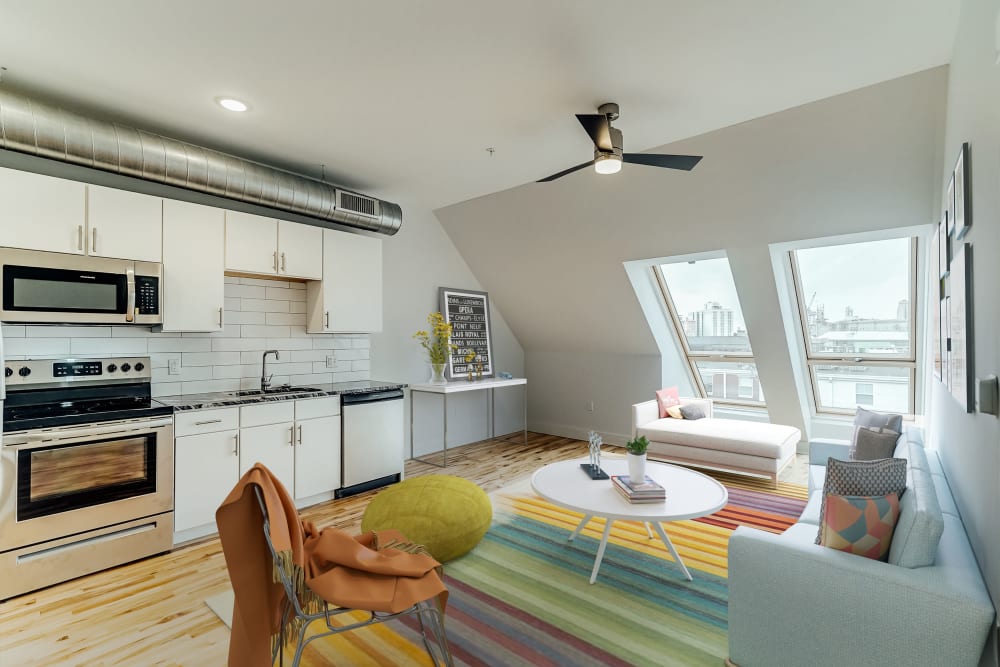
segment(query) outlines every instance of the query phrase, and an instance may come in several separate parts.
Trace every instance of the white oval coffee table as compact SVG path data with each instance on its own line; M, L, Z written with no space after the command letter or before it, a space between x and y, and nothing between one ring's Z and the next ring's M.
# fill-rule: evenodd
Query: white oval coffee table
M650 537L649 525L652 525L688 580L692 577L663 528L661 522L691 519L709 515L723 508L728 503L728 492L722 484L707 475L682 467L650 461L646 462L646 474L666 489L666 500L660 503L632 504L614 489L610 480L591 480L579 465L590 460L585 458L550 464L536 471L531 480L532 489L544 499L561 507L583 513L584 517L568 539L572 541L593 517L604 517L606 521L590 579L591 585L595 582L603 558L613 520L637 521L644 524ZM610 475L629 474L626 459L606 458L601 461L601 468Z

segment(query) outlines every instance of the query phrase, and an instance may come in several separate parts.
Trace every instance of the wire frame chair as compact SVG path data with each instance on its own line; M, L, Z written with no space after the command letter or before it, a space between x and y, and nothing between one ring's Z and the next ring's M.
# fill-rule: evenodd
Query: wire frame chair
M271 540L269 518L260 488L254 485L254 491L263 516L263 530L268 549L286 595L287 602L282 614L282 621L279 639L272 652L272 666L277 658L279 666L283 667L286 641L285 629L293 618L298 620L292 627L298 627L295 653L290 667L298 667L306 646L317 639L366 627L409 616L415 616L425 648L434 666L454 667L444 627L444 616L434 599L422 601L401 612L389 613L332 606L323 601L321 611L310 613L304 608L291 578L281 565L278 555ZM368 615L364 620L335 626L334 618L341 615L360 611ZM308 627L316 620L324 620L327 628L306 638Z

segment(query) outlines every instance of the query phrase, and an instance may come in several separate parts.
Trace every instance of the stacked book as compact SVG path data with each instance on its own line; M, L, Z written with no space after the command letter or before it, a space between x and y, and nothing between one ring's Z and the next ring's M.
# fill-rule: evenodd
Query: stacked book
M666 497L664 488L647 475L642 482L634 483L628 475L612 475L611 479L613 487L625 498L631 503L635 504L646 503L662 503Z

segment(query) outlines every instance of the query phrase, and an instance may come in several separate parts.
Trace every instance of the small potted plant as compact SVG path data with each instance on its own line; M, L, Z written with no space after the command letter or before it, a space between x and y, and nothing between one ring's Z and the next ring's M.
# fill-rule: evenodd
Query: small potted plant
M430 383L440 384L446 382L444 374L445 368L449 355L457 350L458 346L450 341L452 330L452 325L448 323L440 312L433 312L428 315L427 321L430 326L429 330L418 330L413 336L427 352L431 370Z
M635 483L642 483L645 478L645 471L646 455L649 443L648 439L644 436L640 436L625 443L630 479Z

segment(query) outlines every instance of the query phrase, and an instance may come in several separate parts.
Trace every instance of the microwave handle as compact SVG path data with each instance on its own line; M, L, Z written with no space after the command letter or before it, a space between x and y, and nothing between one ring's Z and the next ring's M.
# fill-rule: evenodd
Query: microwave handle
M134 322L134 316L136 296L135 291L135 275L134 268L129 267L126 272L127 292L127 299L125 315L125 322Z

